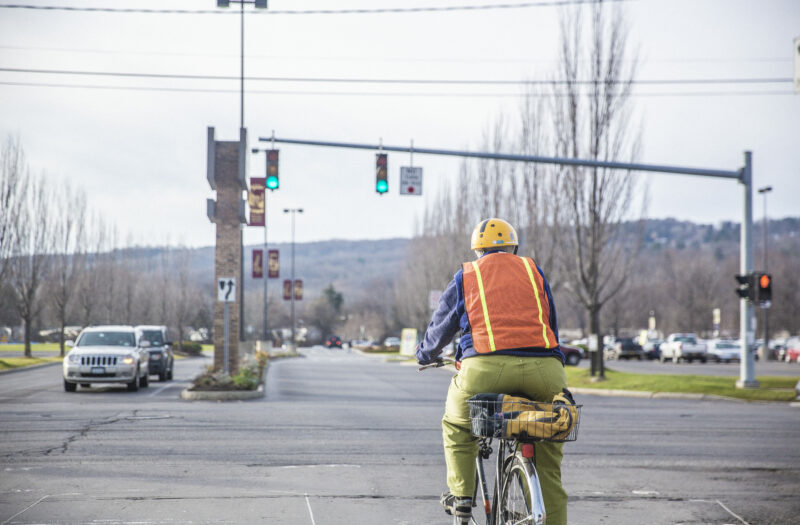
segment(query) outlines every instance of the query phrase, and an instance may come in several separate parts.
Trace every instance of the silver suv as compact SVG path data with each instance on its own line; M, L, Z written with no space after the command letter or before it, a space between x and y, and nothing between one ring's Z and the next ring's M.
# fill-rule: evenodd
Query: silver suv
M68 392L75 392L78 385L87 388L93 383L109 383L126 384L129 391L136 391L141 387L148 387L149 363L148 343L140 342L135 329L130 326L97 326L87 328L82 331L75 342L68 341L66 345L72 347L63 362L64 389Z

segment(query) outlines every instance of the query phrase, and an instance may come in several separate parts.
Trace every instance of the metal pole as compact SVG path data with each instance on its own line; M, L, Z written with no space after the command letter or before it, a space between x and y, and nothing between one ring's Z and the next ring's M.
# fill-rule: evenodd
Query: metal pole
M267 188L265 183L264 188L264 254L261 258L262 276L264 280L264 342L267 342L267 282L269 279L269 255L267 252ZM264 257L268 257L265 261Z
M244 129L244 2L240 2L241 10L241 29L240 33L241 37L240 48L240 129Z
M224 304L224 371L227 375L229 372L229 303L226 301Z
M768 274L768 239L767 206L767 194L773 189L769 187L760 188L758 191L763 194L764 199L763 204L764 211L763 220L763 272ZM762 303L764 330L764 360L774 360L774 357L769 348L769 305Z
M741 228L740 253L740 274L745 275L750 273L753 269L752 209L752 155L751 151L745 151L745 164L742 170L740 182L743 186L743 218ZM741 354L740 377L736 384L738 388L758 388L759 384L755 379L754 369L755 365L755 357L751 347L754 342L754 313L752 303L745 298L740 298L740 332Z
M292 223L291 232L292 239L291 258L292 259L291 266L291 286L290 290L291 300L291 323L292 327L291 332L292 350L295 351L295 337L296 333L295 322L295 295L294 291L295 281L295 222L296 210L291 210Z
M514 154L478 152L424 148L419 148L415 146L412 151L417 154L423 154L508 161L603 168L637 171L645 171L691 175L715 177L740 180L740 171L736 171L631 163L602 161L587 159L564 158ZM279 143L301 145L376 150L399 152L412 152L410 147L387 146L382 144L376 145L305 140L259 137L258 141L265 142L273 141Z

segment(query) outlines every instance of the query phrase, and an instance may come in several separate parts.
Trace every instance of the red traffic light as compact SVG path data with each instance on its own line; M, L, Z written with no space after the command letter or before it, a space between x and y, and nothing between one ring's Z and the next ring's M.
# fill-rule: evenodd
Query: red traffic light
M770 285L771 281L770 276L766 274L762 274L759 280L759 284L761 288L768 288Z

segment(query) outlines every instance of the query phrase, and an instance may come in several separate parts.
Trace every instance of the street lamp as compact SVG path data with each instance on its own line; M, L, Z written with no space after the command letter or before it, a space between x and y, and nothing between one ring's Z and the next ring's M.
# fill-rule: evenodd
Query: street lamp
M292 326L291 335L292 348L296 351L295 344L296 333L295 314L295 263L295 219L296 213L303 213L303 208L286 208L282 211L285 213L291 213L292 220L291 233L292 242L291 243L291 322Z
M764 196L763 203L764 210L763 229L763 272L768 273L767 261L768 261L767 251L768 247L767 222L767 194L772 191L772 186L766 186L758 189L758 193ZM772 360L773 357L769 350L769 327L768 318L769 308L765 306L761 308L763 309L764 323L764 349L765 359Z

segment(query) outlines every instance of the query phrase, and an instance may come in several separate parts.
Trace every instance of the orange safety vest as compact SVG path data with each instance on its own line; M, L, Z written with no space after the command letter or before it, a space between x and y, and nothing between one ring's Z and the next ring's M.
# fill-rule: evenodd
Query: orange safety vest
M532 259L503 252L499 252L462 265L465 306L472 332L473 348L480 354L503 350L529 348L552 348L559 346L550 323L550 306L544 287L544 280Z

